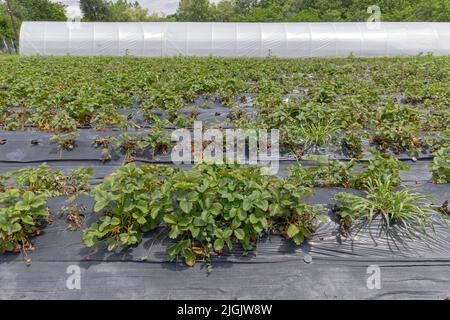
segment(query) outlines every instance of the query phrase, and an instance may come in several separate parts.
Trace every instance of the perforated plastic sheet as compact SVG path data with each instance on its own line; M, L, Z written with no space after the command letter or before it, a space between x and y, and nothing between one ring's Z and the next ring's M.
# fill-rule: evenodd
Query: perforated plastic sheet
M282 57L339 57L353 54L357 56L391 56L414 55L422 53L432 53L436 55L450 55L450 23L410 23L390 22L377 25L364 23L192 23L170 22L135 23L113 23L89 22L83 23L61 22L24 22L21 27L20 42L20 51L22 55L41 55L122 56L126 55L156 57L163 56L186 56L261 57L270 55Z

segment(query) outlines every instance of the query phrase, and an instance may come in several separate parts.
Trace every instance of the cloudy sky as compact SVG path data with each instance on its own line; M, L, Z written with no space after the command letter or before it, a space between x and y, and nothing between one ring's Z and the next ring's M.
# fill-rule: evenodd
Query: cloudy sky
M142 7L149 9L149 13L157 13L161 14L162 13L166 15L169 14L175 13L178 7L179 0L138 0ZM61 2L67 5L67 14L70 18L81 14L78 3L78 0L51 0L57 2ZM218 2L221 0L211 0L211 2Z

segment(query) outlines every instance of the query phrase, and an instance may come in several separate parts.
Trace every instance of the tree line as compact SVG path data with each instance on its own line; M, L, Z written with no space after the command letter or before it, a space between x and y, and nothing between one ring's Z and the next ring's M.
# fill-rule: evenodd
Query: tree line
M366 21L369 16L366 9L373 4L374 0L223 0L216 4L206 0L180 0L177 13L163 17L151 12L141 6L138 1L116 0L80 0L80 6L83 16L83 21L102 21L106 22L115 21L127 22L148 21L239 22L343 22ZM45 0L0 0L0 39L15 39L22 21L62 21L67 20L64 4ZM374 2L381 8L381 21L427 21L450 22L450 0L378 0Z
M217 4L210 4L208 0L181 0L175 18L180 21L200 21L247 22L347 22L366 21L370 14L367 13L367 8L375 3L381 8L381 21L433 21L446 22L450 21L450 0L321 0L224 0Z
M55 3L48 0L0 0L0 40L7 39L16 39L20 30L21 21L63 21L67 20L65 13L65 6L59 3Z
M375 3L380 7L383 21L450 21L450 0L312 0L223 0L216 4L206 0L180 0L177 12L172 15L162 18L153 14L149 15L148 10L142 9L138 2L132 3L122 0L113 2L105 0L79 0L85 21L151 21L158 20L181 21L210 22L341 22L366 21L368 17L367 8Z

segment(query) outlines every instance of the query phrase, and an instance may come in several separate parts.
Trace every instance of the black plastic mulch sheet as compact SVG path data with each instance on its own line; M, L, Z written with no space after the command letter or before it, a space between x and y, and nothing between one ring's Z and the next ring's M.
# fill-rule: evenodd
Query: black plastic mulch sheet
M330 213L330 222L321 225L314 237L307 244L296 246L276 235L264 238L255 246L255 250L244 256L238 247L233 253L213 257L213 271L210 275L201 261L193 268L188 268L181 264L167 262L165 248L172 243L163 229L158 229L145 235L143 241L134 248L109 252L102 248L96 252L81 245L82 230L69 231L66 217L58 214L58 210L64 203L64 198L54 198L48 203L53 213L53 224L46 227L43 235L34 239L36 250L28 254L32 261L27 267L21 255L5 254L0 255L0 298L29 299L56 298L108 298L131 299L135 298L170 299L209 299L216 298L239 299L302 299L421 298L442 299L450 294L450 234L445 226L438 225L435 234L430 230L428 235L410 236L395 228L388 234L381 233L378 220L345 238L338 233L338 226ZM81 290L70 290L66 288L67 268L74 265L81 268ZM330 197L342 189L315 189L315 195L307 201L316 204L330 204ZM448 186L426 185L417 186L418 191L426 190L440 200L448 199ZM370 279L374 268L380 272L380 289L373 288ZM87 210L83 228L97 219L98 215ZM84 198L79 200L90 209L93 200Z
M163 228L145 235L143 241L134 248L109 252L102 247L97 252L86 248L81 244L82 230L100 216L91 212L92 198L84 197L77 201L87 207L84 225L80 230L70 231L65 216L57 213L65 203L65 197L49 199L54 224L45 227L43 235L34 239L35 250L28 253L31 263L27 265L22 254L0 254L0 299L61 299L65 298L84 299L337 299L425 298L430 299L443 299L450 296L450 232L446 226L438 225L435 233L408 235L401 229L395 228L387 234L382 232L379 221L355 231L345 238L339 233L338 225L329 210L330 222L321 225L312 239L302 246L296 246L277 235L263 238L247 256L238 248L232 253L213 257L213 272L208 275L205 265L200 260L194 268L189 268L180 263L168 263L165 249L172 243ZM64 159L52 144L24 147L24 141L43 138L43 133L28 132L24 133L8 133L7 144L0 146L0 173L27 167L35 167L44 162L65 172L78 167L94 167L93 183L98 183L121 165L123 158L104 164L99 161L100 151L96 154L88 138L109 134L85 132L86 139L81 139L77 149ZM438 206L450 198L450 184L438 185L427 183L431 177L428 168L430 160L425 159L416 162L404 161L411 167L411 171L403 173L402 178L405 185L417 192L434 196L433 205ZM332 196L341 191L360 193L359 191L335 188L327 189L315 188L313 196L306 201L312 204L322 204L329 208L333 207ZM69 279L68 269L74 266L80 267L81 277L81 289L70 290L65 283ZM285 176L289 167L295 161L282 161L279 175ZM373 276L379 276L380 282L373 282ZM304 162L305 167L317 164ZM180 167L190 169L189 164Z

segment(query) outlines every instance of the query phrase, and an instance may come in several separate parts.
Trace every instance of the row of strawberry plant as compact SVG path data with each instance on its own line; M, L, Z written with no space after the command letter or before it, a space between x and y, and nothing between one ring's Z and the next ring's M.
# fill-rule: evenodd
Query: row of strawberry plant
M389 175L392 187L397 187L401 185L401 172L409 171L410 167L396 158L392 154L379 152L375 150L370 150L372 155L368 161L362 162L360 166L358 160L352 160L347 162L343 162L335 160L330 161L321 157L313 156L308 157L307 159L319 162L319 165L307 169L302 166L299 160L295 166L290 167L289 174L291 178L300 181L305 185L311 187L338 187L358 189L365 189L367 185L367 181L381 179ZM436 152L432 163L428 166L432 176L431 181L436 184L443 184L450 183L450 149L442 148Z
M429 148L435 150L440 146L449 146L449 116L448 57L427 57L376 59L244 59L216 59L184 58L162 59L116 58L22 58L4 58L0 67L0 125L3 129L16 130L32 125L43 131L69 132L88 125L100 130L112 126L126 130L137 125L118 112L118 108L131 107L134 100L139 101L146 120L152 121L161 109L168 117L162 121L164 125L187 127L192 124L193 117L183 117L180 109L191 104L198 96L217 97L223 104L232 108L231 121L238 126L255 126L277 128L284 134L283 144L288 149L296 152L337 142L352 158L361 154L361 138L368 139L381 150L390 150L395 153L408 152L415 155ZM241 106L248 104L248 93L253 94L252 102L257 108L260 115L256 123L247 117ZM299 98L284 98L287 93Z
M166 249L170 260L183 259L187 265L193 266L199 259L205 261L210 269L212 251L222 255L225 250L231 253L238 244L246 252L252 250L254 243L264 235L277 233L299 245L311 237L320 223L329 219L321 213L324 207L305 204L305 198L312 193L305 177L293 176L287 179L262 175L259 168L236 165L214 165L202 163L189 170L179 170L164 166L137 166L133 163L122 167L91 192L95 199L94 211L102 213L98 221L84 231L83 241L87 247L95 247L105 242L111 251L119 247L125 248L140 243L143 234L163 225L167 227L168 235L176 243ZM366 193L366 199L347 193L338 194L335 198L337 203L336 216L341 223L346 233L356 220L371 221L378 215L384 218L386 229L396 223L409 229L417 223L424 233L434 223L429 214L446 215L424 201L424 196L413 194L406 189L394 190L399 184L398 170L404 168L394 159L385 159L379 154L359 176L360 186ZM383 168L376 166L380 162L390 162L390 167Z
M169 237L178 241L167 250L170 259L183 258L187 265L194 265L198 258L203 258L210 267L211 251L221 253L226 248L231 251L235 245L239 244L246 250L250 250L253 243L266 232L279 232L298 244L311 237L316 228L318 221L326 221L325 217L319 214L322 208L306 205L302 200L311 191L307 188L299 188L287 181L276 177L268 177L261 174L259 168L247 168L237 165L229 165L223 166L200 164L190 171L176 170L163 166L143 166L138 168L132 163L121 168L93 190L95 200L94 211L104 213L97 222L84 231L83 241L89 248L106 241L109 250L136 244L140 241L143 232L147 232L164 223L167 225Z
M224 249L231 251L237 244L250 251L254 242L265 234L279 233L299 244L311 237L319 222L327 219L319 213L324 208L305 204L304 199L312 193L310 187L321 186L340 186L365 190L366 197L362 198L349 193L338 194L335 199L338 204L336 214L341 223L345 233L356 220L365 220L370 223L376 215L384 217L387 227L397 222L406 226L416 223L423 228L433 224L428 215L436 211L423 202L427 199L405 189L395 190L400 184L400 171L408 168L390 155L375 153L371 160L363 165L363 170L356 172L349 170L354 164L337 162L327 163L310 170L305 170L299 167L293 169L288 179L262 175L258 168L235 165L223 166L200 164L192 170L184 171L165 166L140 166L130 164L122 167L91 192L95 200L94 211L103 213L98 222L86 229L83 238L85 244L90 247L106 242L109 250L134 245L140 242L142 233L150 231L163 224L167 226L169 237L179 241L168 249L170 259L184 258L190 266L200 257L210 264L211 251L222 253ZM72 202L79 194L89 194L92 169L82 168L64 176L61 171L42 166L34 169L23 169L0 176L0 226L1 251L32 250L31 237L42 233L41 226L50 215L44 204L50 196L72 195L68 201ZM448 173L448 161L436 157L437 174ZM73 209L68 208L77 228L82 227L78 215L73 215ZM440 166L443 161L447 167Z

